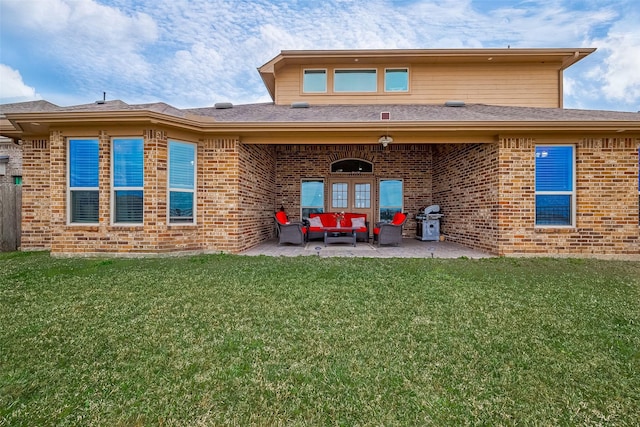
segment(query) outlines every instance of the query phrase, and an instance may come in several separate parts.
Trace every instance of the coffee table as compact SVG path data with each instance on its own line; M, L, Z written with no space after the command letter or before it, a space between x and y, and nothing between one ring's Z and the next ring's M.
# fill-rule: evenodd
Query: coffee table
M339 227L323 227L324 235L324 242L325 248L328 244L337 243L351 243L355 248L356 244L356 230L358 230L358 227L346 227L343 226Z

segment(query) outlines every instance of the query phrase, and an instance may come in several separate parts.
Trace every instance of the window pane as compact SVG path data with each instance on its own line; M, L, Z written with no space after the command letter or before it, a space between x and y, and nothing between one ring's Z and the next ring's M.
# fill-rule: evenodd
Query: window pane
M182 143L171 141L169 144L169 186L173 189L194 189L195 151L195 146L192 144Z
M363 209L370 208L370 202L371 188L370 190L371 185L367 183L361 183L359 184L355 184L355 207Z
M303 92L326 92L326 70L304 70L303 83Z
M380 221L391 221L395 213L402 211L403 192L402 181L400 180L384 180L380 182Z
M571 195L536 195L536 225L571 225Z
M398 91L400 92L404 92L408 91L408 69L389 69L385 71L385 91L390 92Z
M384 180L380 182L380 206L402 206L402 181L398 180Z
M377 75L376 70L336 70L334 74L334 91L339 92L376 92L377 88Z
M335 162L331 165L331 172L358 173L371 173L373 170L373 163L363 160L355 159L348 159Z
M309 218L311 213L322 213L324 212L323 208L302 208L301 217L302 218Z
M301 207L318 207L322 208L324 205L324 181L303 181L301 188Z
M115 191L115 195L114 199L115 205L115 222L139 223L143 222L143 190L135 190L131 191Z
M71 139L69 142L69 170L70 174L69 183L70 187L98 187L99 175L99 159L98 155L99 149L98 140L87 140Z
M70 193L71 201L70 199L71 207L71 223L98 223L99 219L99 214L98 210L99 204L99 192L97 191L71 191Z
M113 155L114 187L143 187L143 139L113 139Z
M179 222L182 220L185 222L193 222L193 192L170 192L170 198L169 205L171 222Z
M332 208L348 208L348 187L347 183L334 183L332 186Z
M573 191L573 147L569 146L537 146L535 155L536 159L535 168L536 166L536 191Z

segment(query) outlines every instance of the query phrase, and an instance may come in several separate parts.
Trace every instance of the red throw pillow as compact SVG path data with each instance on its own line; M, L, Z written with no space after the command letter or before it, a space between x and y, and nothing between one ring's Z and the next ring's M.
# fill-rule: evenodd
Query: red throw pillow
M406 216L404 213L398 212L394 215L394 217L391 223L395 225L401 225L404 220Z
M280 211L276 213L276 218L280 224L286 224L288 223L288 219L286 213L282 211Z

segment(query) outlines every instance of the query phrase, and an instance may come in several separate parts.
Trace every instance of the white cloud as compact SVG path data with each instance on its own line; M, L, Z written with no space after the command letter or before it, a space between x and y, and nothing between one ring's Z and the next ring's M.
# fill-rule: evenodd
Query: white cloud
M45 92L70 94L69 87L93 99L104 91L128 102L164 101L179 107L205 106L221 100L239 103L264 101L268 96L256 68L285 49L431 48L492 47L600 47L599 51L588 59L605 58L591 74L571 72L565 88L571 100L595 94L603 100L606 95L593 89L596 82L611 97L638 101L638 90L638 16L628 14L621 4L634 11L636 0L601 0L584 3L566 0L509 1L463 0L372 0L364 2L354 0L296 1L244 0L0 0L2 8L2 32L25 44L16 48L31 56L31 64L41 62L43 69L65 83ZM620 24L610 29L612 23L627 13L625 28ZM3 49L14 49L0 39ZM21 68L2 59L15 69Z
M606 38L594 40L595 44L604 52L605 58L601 65L592 69L589 75L602 83L602 95L613 101L620 101L626 103L636 103L635 108L640 108L640 31L636 25L640 20L640 15L627 17L613 26L608 33Z
M126 14L118 9L102 5L93 0L2 0L2 20L3 32L14 38L20 37L24 44L22 48L44 65L49 64L52 69L64 69L64 78L73 82L70 86L76 87L80 90L92 85L103 86L107 80L124 81L135 78L141 81L151 73L151 68L145 59L143 52L147 46L158 39L157 25L149 15L137 12Z
M4 64L0 64L0 92L0 103L4 103L23 102L41 99L40 95L37 94L35 88L29 86L24 83L21 75L19 72Z

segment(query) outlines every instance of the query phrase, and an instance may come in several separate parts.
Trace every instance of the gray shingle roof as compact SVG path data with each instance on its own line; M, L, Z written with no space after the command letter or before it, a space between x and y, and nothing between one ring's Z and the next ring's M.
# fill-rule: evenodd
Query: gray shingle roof
M227 109L218 109L214 107L186 109L179 109L165 103L136 104L132 105L116 100L101 104L95 103L73 106L63 107L44 101L0 105L0 113L55 112L103 112L128 111L151 111L179 118L198 116L212 118L218 123L293 123L297 122L320 123L353 123L380 122L380 112L390 112L390 122L508 122L512 121L525 122L591 122L595 121L612 122L625 121L640 122L640 113L611 111L503 106L476 104L468 104L462 107L448 107L442 104L374 105L312 105L307 108L293 108L289 105L275 105L271 103L263 103L236 105Z
M468 104L463 107L450 107L430 104L416 105L313 105L308 108L293 108L287 105L274 105L269 103L239 105L229 109L202 108L183 110L191 114L212 117L218 122L380 122L380 112L390 112L390 121L506 121L639 121L640 114L626 112L548 108L497 106L478 104Z

